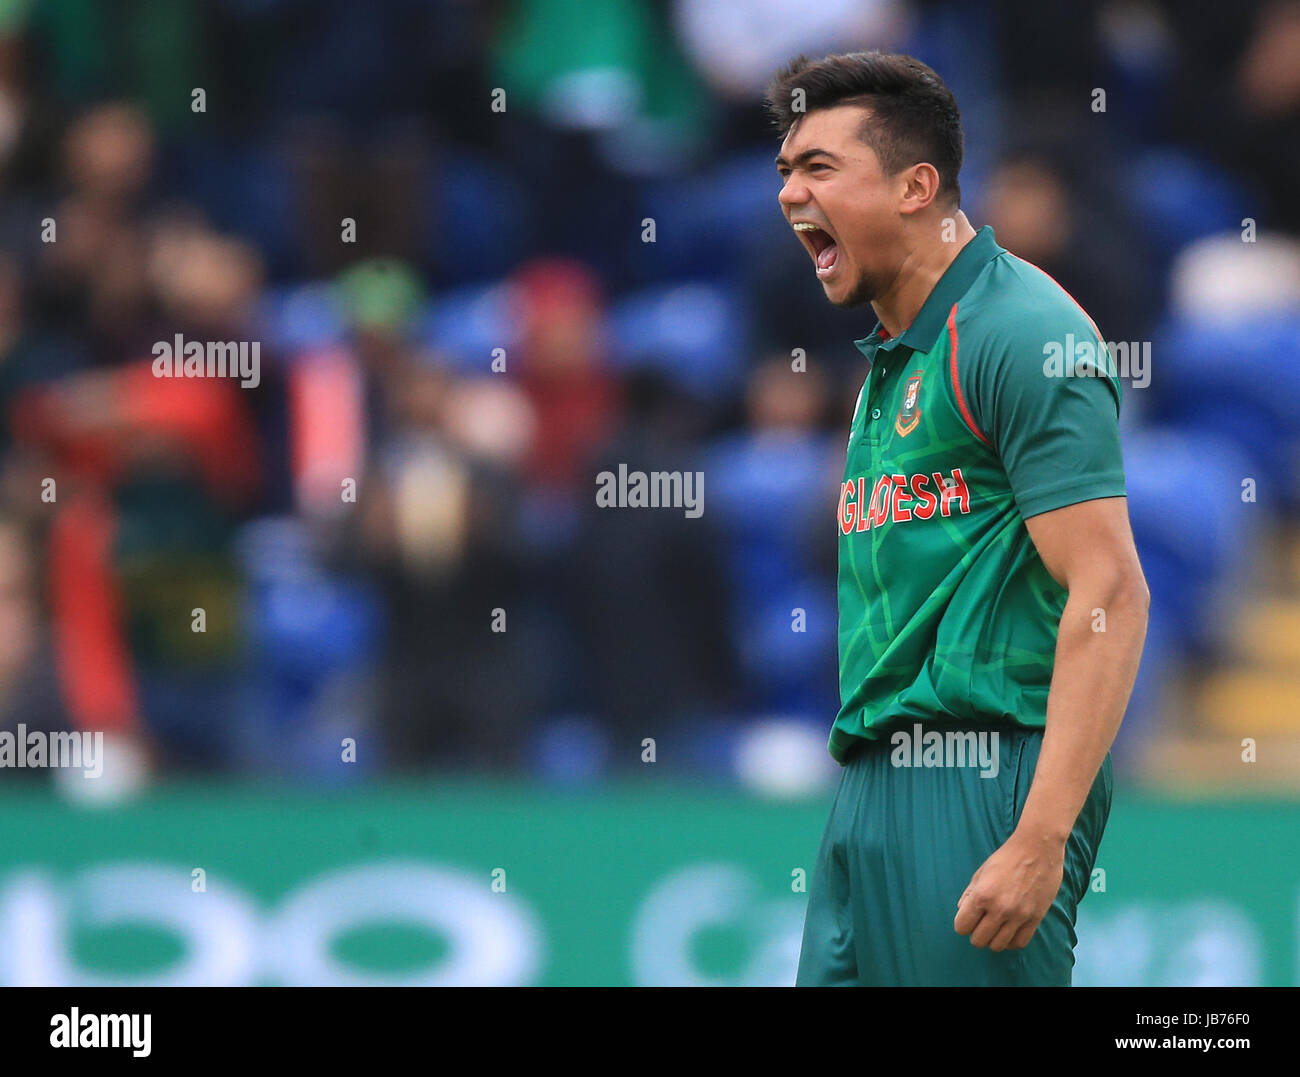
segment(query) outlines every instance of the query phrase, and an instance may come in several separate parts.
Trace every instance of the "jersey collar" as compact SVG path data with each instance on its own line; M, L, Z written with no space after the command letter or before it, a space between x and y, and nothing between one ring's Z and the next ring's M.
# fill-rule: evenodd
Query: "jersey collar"
M911 325L899 337L890 337L879 320L868 338L854 342L869 358L878 349L890 351L900 343L915 352L926 353L933 347L945 324L949 311L969 289L988 263L1004 251L997 243L991 226L985 225L964 246L936 284Z

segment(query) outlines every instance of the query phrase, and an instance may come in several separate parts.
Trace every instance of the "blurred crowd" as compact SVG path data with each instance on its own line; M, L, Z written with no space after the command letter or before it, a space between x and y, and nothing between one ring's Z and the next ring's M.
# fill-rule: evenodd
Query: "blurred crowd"
M789 56L877 48L917 54L950 82L966 123L965 211L1009 249L1046 269L1089 310L1110 341L1154 342L1150 386L1126 391L1125 431L1136 531L1155 599L1148 657L1123 737L1134 745L1155 720L1166 679L1217 647L1215 603L1248 571L1251 534L1294 515L1299 490L1285 463L1300 440L1300 210L1300 4L1249 0L1186 13L1180 3L689 0L158 0L4 0L0 23L0 728L102 729L138 740L159 770L291 775L333 781L376 772L494 770L582 778L637 765L652 738L660 760L726 775L745 731L775 721L826 734L836 709L834 509L846 427L863 375L853 342L873 328L870 310L832 310L777 208L776 144L759 104L768 78ZM704 473L704 512L597 508L594 476L618 468ZM258 382L154 376L155 347L180 335L187 341L259 342ZM1258 476L1261 506L1242 512L1240 476Z

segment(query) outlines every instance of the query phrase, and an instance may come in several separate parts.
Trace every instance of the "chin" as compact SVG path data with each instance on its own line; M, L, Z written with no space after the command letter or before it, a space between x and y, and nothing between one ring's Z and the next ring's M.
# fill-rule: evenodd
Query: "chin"
M837 295L833 294L829 286L823 285L824 292L828 301L834 306L841 309L850 309L859 307L871 302L874 298L873 290L863 281L859 281L851 290L845 291Z

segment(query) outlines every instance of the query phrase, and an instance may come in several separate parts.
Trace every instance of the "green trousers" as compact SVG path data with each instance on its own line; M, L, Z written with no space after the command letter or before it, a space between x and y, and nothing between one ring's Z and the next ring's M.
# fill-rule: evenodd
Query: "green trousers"
M981 763L968 736L964 751L933 751L934 737L928 738L928 766L914 727L906 727L864 744L845 764L812 876L796 986L1070 986L1074 961L1076 908L1087 890L1112 801L1112 763L1108 754L1067 842L1062 887L1026 948L993 953L953 931L958 901L976 870L1011 835L1024 807L1042 743L1043 731L1009 725L935 726L925 730L983 733L986 752ZM895 733L906 731L909 740L893 739Z

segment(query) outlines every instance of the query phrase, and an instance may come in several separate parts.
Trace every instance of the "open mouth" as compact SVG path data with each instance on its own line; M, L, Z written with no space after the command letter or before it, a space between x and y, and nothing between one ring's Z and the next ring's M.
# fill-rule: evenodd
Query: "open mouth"
M816 268L816 273L819 278L825 278L832 274L836 265L838 254L837 241L824 229L810 221L796 221L791 224L813 258Z

